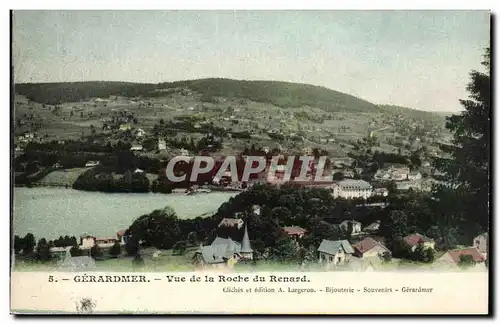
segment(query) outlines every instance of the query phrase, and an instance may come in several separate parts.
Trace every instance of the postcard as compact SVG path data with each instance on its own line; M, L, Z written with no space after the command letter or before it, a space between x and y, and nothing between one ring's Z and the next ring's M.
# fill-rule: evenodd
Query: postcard
M12 10L11 174L12 178L11 239L11 314L278 314L375 315L402 314L488 315L491 311L489 291L491 99L490 12L483 10L458 11L238 10L114 10Z

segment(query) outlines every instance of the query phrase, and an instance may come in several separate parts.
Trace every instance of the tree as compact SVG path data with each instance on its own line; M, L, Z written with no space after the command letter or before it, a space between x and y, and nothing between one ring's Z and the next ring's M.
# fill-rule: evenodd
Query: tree
M465 110L459 115L453 115L447 119L446 128L453 133L453 145L444 145L440 148L450 154L452 159L436 159L435 167L446 174L446 181L452 186L453 190L442 186L437 190L442 194L456 196L456 204L450 208L460 213L458 219L466 228L468 224L478 224L482 230L487 230L489 221L490 143L491 134L490 127L491 106L490 61L490 48L486 48L485 60L481 63L486 69L485 73L473 70L470 74L471 80L467 88L469 95L469 99L459 101Z
M47 261L51 259L50 250L50 248L45 238L43 238L39 240L37 245L36 248L36 258L41 261Z
M475 264L474 260L473 259L472 255L460 255L459 264L459 266L464 267L469 267Z
M281 262L295 261L298 256L297 245L293 240L288 237L284 236L279 239L274 247L270 248L269 254L269 258L276 261Z
M132 237L126 242L125 247L125 249L127 253L127 255L132 256L134 256L138 254L139 252L139 244L138 240L134 237Z
M29 254L33 252L36 243L35 240L34 235L31 233L27 233L24 238L23 241L24 242L23 247L23 253L25 254Z
M91 247L90 252L90 256L94 259L101 257L103 253L97 244L95 244Z
M394 241L395 237L403 237L408 234L409 229L408 226L408 218L405 212L400 210L394 210L390 212L390 213L388 218L381 221L380 229L380 233L390 241Z
M23 238L22 238L17 235L15 235L14 238L14 248L15 254L18 254L23 248L24 242Z
M181 255L185 254L187 247L187 242L185 241L180 241L176 243L175 244L173 247L173 254L176 255Z
M181 238L181 231L179 225L179 221L175 212L171 207L168 206L163 209L156 210L149 214L140 217L129 227L130 234L137 239L144 241L144 244L155 247L159 249L169 249Z
M344 176L342 172L335 172L333 175L333 180L338 181L340 181L344 179Z
M121 255L121 247L119 243L117 242L110 248L109 253L109 255L113 257L117 257Z
M410 253L410 258L415 261L425 262L426 263L430 263L434 261L435 254L433 249L431 248L425 247L424 245L420 244L415 248L415 250L414 251Z
M83 256L84 254L84 252L77 246L73 246L70 250L70 255L73 257Z
M197 243L197 236L196 232L193 231L188 234L187 240L190 245L195 246Z

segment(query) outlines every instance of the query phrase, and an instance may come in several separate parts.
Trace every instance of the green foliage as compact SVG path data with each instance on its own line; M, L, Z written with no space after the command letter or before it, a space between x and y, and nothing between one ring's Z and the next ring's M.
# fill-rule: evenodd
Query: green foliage
M181 238L181 231L179 225L179 221L175 212L172 208L167 206L163 209L155 210L148 215L141 216L133 222L129 229L130 234L136 239L144 241L145 245L153 246L159 249L171 249L177 241Z
M420 244L416 247L414 251L410 253L410 259L421 262L427 263L431 263L434 261L435 257L435 251L431 248L427 248Z
M132 236L126 243L125 248L128 256L136 256L139 252L139 240L136 238Z
M36 258L40 261L48 261L51 259L50 248L45 238L43 238L38 241L36 248Z
M464 229L476 224L483 230L488 229L489 217L489 183L491 132L490 128L491 108L490 59L490 50L488 47L483 64L486 69L486 73L475 71L470 72L471 80L467 88L469 95L469 100L459 100L464 109L461 114L449 117L446 126L454 135L453 145L442 145L442 149L452 157L448 159L439 159L435 160L435 166L446 174L446 182L454 188L447 186L438 187L437 194L440 200L452 201L454 203L443 208L456 215L452 221L460 224ZM449 195L450 199L444 197Z
M173 247L173 254L176 255L182 255L186 253L187 247L187 242L185 241L180 241L176 243L175 244Z
M101 250L97 244L93 244L95 245L91 247L90 252L90 256L94 259L102 257L103 254Z
M70 250L70 255L73 257L83 256L85 252L82 250L77 246L73 246Z
M390 241L394 241L398 237L404 237L409 233L408 218L407 214L401 210L394 210L390 212L388 219L382 220L380 227L380 233Z
M269 253L268 258L269 259L280 262L286 262L297 261L299 256L296 243L288 237L282 236L276 243L273 247L269 249Z
M117 257L121 255L121 245L117 242L110 248L109 253L109 255L113 257Z
M469 267L475 264L475 263L473 259L472 255L460 255L459 264L459 266L464 267Z
M28 254L32 253L36 244L34 235L31 233L27 233L24 238L23 241L23 252L24 254Z
M15 254L17 254L23 249L24 243L24 239L20 237L17 235L15 235L14 238L14 248Z

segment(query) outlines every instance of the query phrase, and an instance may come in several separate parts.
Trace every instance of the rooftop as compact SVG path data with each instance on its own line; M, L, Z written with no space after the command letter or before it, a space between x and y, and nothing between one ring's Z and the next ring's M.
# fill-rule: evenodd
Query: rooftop
M303 234L307 231L306 230L298 226L286 226L282 229L289 235L298 235Z
M411 234L403 238L403 239L408 245L412 247L420 243L432 242L434 241L430 238L425 236L418 233L413 233L415 234Z
M366 238L359 242L353 245L353 247L359 251L360 253L364 253L371 250L372 249L377 246L381 247L388 252L390 251L383 245L379 242L375 241L374 239L370 237L366 237Z
M471 247L469 248L468 248L453 250L447 252L455 263L458 264L460 263L460 256L465 255L471 255L473 259L474 262L481 262L485 261L485 258L480 252L477 248Z
M372 188L371 184L363 180L359 180L347 179L348 180L343 180L338 182L338 185L343 189L351 188L360 189L370 189Z
M334 241L326 240L324 239L321 243L319 248L318 249L319 252L328 253L326 254L334 255L341 249L346 253L350 254L354 253L354 251L350 243L346 240L342 240Z

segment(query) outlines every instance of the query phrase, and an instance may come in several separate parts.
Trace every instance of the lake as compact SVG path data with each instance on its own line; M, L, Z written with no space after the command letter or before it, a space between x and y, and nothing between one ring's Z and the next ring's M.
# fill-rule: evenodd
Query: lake
M218 192L189 196L176 194L168 195L164 194L144 193L119 194L109 193L77 191L72 189L43 187L33 188L14 188L13 217L13 233L22 236L29 232L33 233L37 240L44 236L49 241L65 235L78 237L84 234L99 236L115 236L117 231L128 228L137 217L169 205L174 209L180 219L193 218L203 214L216 212L220 205L238 193Z

